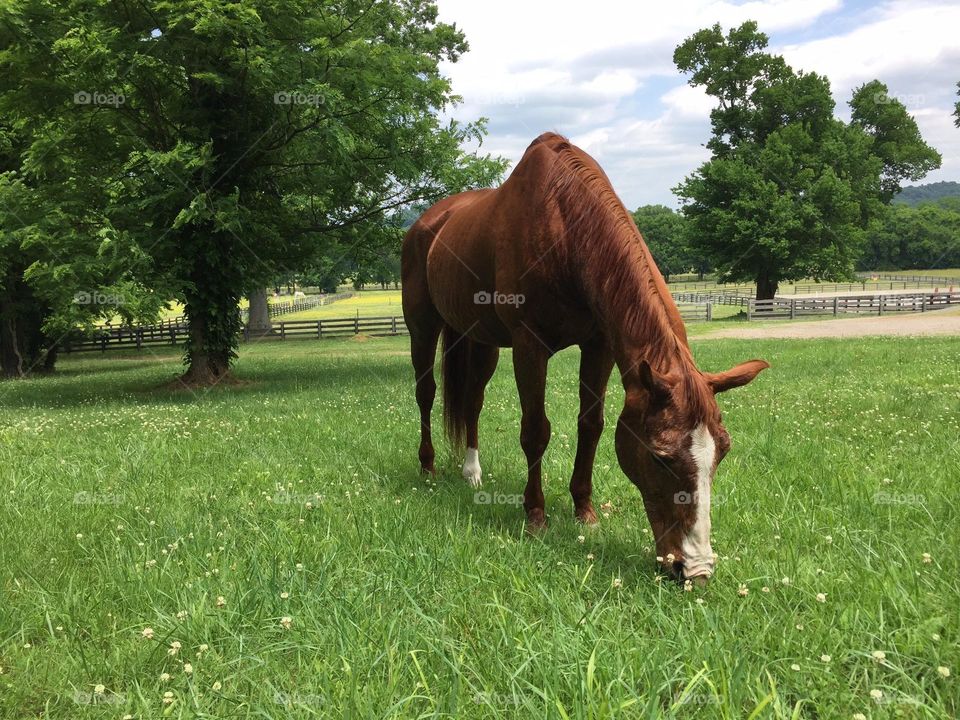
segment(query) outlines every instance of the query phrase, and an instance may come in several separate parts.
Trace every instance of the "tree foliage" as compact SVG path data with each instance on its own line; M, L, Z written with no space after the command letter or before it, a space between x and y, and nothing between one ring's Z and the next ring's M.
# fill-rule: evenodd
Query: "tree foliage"
M903 180L919 180L932 170L941 166L941 155L924 142L916 122L899 100L890 96L886 85L876 79L856 89L850 102L852 123L866 132L873 140L871 151L883 161L883 172L881 176L881 200L888 204L899 191Z
M637 209L633 214L633 219L644 238L660 271L669 283L670 275L687 272L696 265L687 241L684 216L663 205L645 205Z
M960 267L960 197L951 197L932 202L925 202L916 207L899 204L891 205L882 216L868 230L864 253L858 265L863 270L891 270L953 268Z
M7 26L15 28L6 68L28 79L18 94L33 97L42 91L55 107L41 119L29 149L37 175L59 178L72 218L88 217L90 226L77 229L85 238L64 239L65 246L100 236L101 251L123 259L134 279L184 301L191 328L186 354L189 382L212 382L226 373L234 356L240 322L237 309L240 296L282 274L321 262L332 267L341 258L396 239L388 216L409 204L498 180L504 168L501 160L463 153L461 145L484 136L484 124L442 123L438 115L456 99L439 68L442 61L456 61L468 47L461 31L438 21L434 4L424 1L255 0L243 3L206 0L134 3L93 0L69 0L53 5L40 0L23 0L5 11Z
M714 263L721 279L756 282L758 299L773 297L780 281L804 278L840 279L850 273L860 253L865 229L881 210L886 194L903 176L921 176L931 157L920 149L903 149L897 144L917 141L902 105L890 103L879 117L862 111L862 121L846 124L836 118L828 80L819 74L793 70L782 58L765 52L768 40L752 21L723 34L719 25L699 31L677 47L673 58L680 71L690 73L690 85L703 86L718 102L711 114L712 135L707 145L713 157L675 188L690 224L690 242ZM926 164L915 165L917 156Z

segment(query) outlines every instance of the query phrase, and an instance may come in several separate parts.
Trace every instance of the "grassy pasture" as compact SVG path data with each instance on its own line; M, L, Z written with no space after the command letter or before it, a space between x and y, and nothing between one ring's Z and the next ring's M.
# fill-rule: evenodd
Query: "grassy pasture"
M752 385L722 396L721 406L734 445L715 482L714 547L721 557L710 587L688 593L654 574L651 538L638 493L618 471L611 436L623 393L614 377L596 468L595 503L612 503L598 528L576 526L566 488L576 444L577 351L565 351L552 360L547 402L554 434L544 462L550 529L538 538L527 537L513 496L522 492L524 469L509 353L491 383L480 428L486 497L461 482L456 459L442 449L434 483L416 473L417 418L405 338L264 342L244 346L236 374L242 383L197 394L164 389L181 368L177 353L67 357L56 377L0 384L0 718L313 718L317 717L596 718L888 717L947 718L960 714L960 524L960 376L958 339L883 338L846 341L693 341L702 368L717 370L749 357L764 357L774 365Z

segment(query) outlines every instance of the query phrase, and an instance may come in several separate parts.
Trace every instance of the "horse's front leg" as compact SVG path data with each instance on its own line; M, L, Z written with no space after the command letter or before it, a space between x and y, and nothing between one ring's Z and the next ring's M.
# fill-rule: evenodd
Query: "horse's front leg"
M546 527L545 503L541 479L541 460L550 439L550 423L546 415L544 406L547 365L550 353L540 340L530 331L526 329L515 334L513 341L513 352L514 370L522 412L520 442L528 463L528 477L524 495L524 508L527 514L528 530L535 531Z
M580 402L577 448L570 488L576 517L579 521L589 524L596 524L597 518L591 502L592 488L592 472L597 446L604 427L604 403L607 386L614 362L613 356L603 339L589 344L581 345L580 380L579 398Z

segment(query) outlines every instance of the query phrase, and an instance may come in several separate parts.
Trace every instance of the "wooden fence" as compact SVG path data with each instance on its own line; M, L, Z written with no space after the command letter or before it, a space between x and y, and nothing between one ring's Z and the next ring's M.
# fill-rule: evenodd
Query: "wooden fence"
M251 333L245 328L243 332L243 340L262 339L314 338L318 339L365 334L379 336L406 334L407 330L403 318L399 316L359 317L274 322L272 332L265 334ZM153 326L106 328L97 331L91 336L77 336L66 339L61 346L61 351L67 353L98 351L105 352L109 349L138 349L181 344L188 336L188 327L185 321L169 321ZM680 312L685 321L712 321L712 303L708 303L680 305Z
M718 289L718 290L707 292L673 292L672 295L676 303L700 303L729 305L746 307L751 299L751 295L744 294L740 291L727 289Z
M914 285L927 285L938 288L948 289L952 292L956 288L960 287L960 277L913 275L898 273L879 273L857 273L857 277L867 281L874 280L881 282L885 282L890 281L904 283L908 283Z
M792 319L805 316L824 316L844 314L869 314L878 315L907 312L924 312L960 304L960 292L916 293L867 296L844 296L821 298L780 298L762 301L731 293L675 293L674 297L684 322L707 322L713 320L713 304L737 305L747 307L747 320ZM401 316L359 317L274 322L271 333L252 335L244 328L243 340L269 338L283 340L300 337L320 339L365 334L378 336L406 334L407 329ZM150 326L102 328L90 336L69 337L61 344L61 351L67 353L129 348L139 349L167 345L176 345L186 340L189 328L183 319L174 319Z
M910 313L930 311L960 304L960 292L947 292L943 293L925 293L891 294L871 296L842 296L822 298L778 298L771 300L749 300L747 312L747 320L792 319L803 316L824 316L844 314L865 314L880 315L906 312Z

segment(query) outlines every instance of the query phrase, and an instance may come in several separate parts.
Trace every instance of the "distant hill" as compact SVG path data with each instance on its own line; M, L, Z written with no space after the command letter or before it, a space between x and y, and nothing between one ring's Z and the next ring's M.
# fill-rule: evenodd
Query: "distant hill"
M960 197L960 182L948 181L943 181L904 187L892 202L914 206L924 202L933 202L945 197Z

